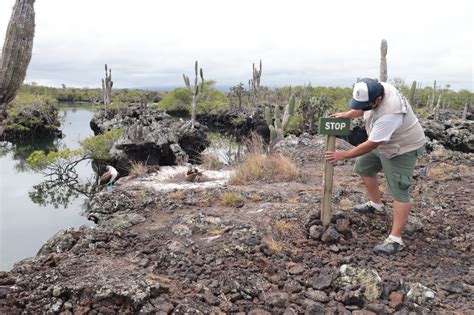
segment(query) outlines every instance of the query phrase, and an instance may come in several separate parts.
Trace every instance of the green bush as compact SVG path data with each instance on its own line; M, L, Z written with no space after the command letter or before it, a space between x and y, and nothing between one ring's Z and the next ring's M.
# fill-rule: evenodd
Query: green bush
M45 106L49 105L58 106L58 102L55 98L50 95L45 95L31 94L23 92L19 92L11 104L11 110L17 109L22 106L25 105L30 105Z
M197 114L201 114L210 113L216 114L223 113L227 108L227 104L226 102L218 101L211 101L207 102L197 103L196 110Z
M198 95L197 102L197 113L199 114L212 113L216 114L224 112L227 108L228 101L227 96L223 93L214 88L215 81L206 81L204 91Z
M127 103L120 101L113 101L112 104L108 105L105 105L104 108L111 109L124 109L128 107Z
M6 129L22 131L29 131L40 126L47 129L55 129L59 128L60 122L57 107L58 103L57 100L50 96L46 95L36 95L20 92L16 97L13 102L8 105L7 112L10 122L6 127Z
M416 115L419 116L420 116L426 119L430 114L430 112L425 108L416 108L415 111Z
M185 88L177 88L172 91L166 94L161 101L157 104L152 106L152 108L162 109L167 112L178 111L185 111L189 112L191 106L192 100L192 96L189 90Z
M227 98L225 94L212 87L214 85L215 81L205 81L205 87L203 92L198 94L196 102L196 110L197 114L212 113L220 113L226 110L227 106ZM164 110L168 112L185 112L190 113L192 104L192 93L186 88L177 88L166 94L158 104L154 104L150 107Z
M30 154L26 161L29 167L33 169L42 169L52 164L57 162L59 160L67 160L82 154L82 149L74 149L74 150L66 148L58 151L52 151L47 154L44 151L38 150Z
M291 134L298 135L302 134L304 127L304 118L302 114L300 113L295 113L291 116L285 131L286 135Z
M86 154L93 158L97 160L110 160L111 158L109 152L113 145L120 137L123 133L123 129L113 129L101 134L96 136L90 137L80 142L80 143Z

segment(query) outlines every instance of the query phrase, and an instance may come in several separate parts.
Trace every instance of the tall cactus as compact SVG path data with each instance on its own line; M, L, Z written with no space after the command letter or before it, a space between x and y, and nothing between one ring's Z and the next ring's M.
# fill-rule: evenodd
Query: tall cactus
M388 42L384 39L382 39L381 44L381 49L380 47L381 52L380 67L380 82L387 82L388 77L387 66L387 62L386 57L388 48L387 43Z
M466 101L462 114L462 118L460 118L464 121L466 121L467 117L468 105L467 101Z
M264 112L266 122L270 130L270 139L273 144L280 140L284 138L284 131L288 124L289 120L293 114L295 109L295 104L296 102L295 95L292 95L288 103L285 107L284 113L282 118L280 109L278 105L275 107L274 114L273 118L272 118L270 110L267 106Z
M255 108L258 98L258 93L260 86L260 81L262 73L262 60L260 60L259 67L259 69L256 68L254 63L253 62L252 69L252 78L249 82L249 87L252 97L252 103Z
M415 107L417 87L417 82L415 79L412 83L410 91L410 104Z
M0 56L0 123L6 115L6 107L15 97L26 75L27 69L31 59L32 53L35 24L34 0L16 0L8 26L2 52Z
M113 84L111 72L111 67L109 70L107 64L105 64L105 80L103 77L102 81L102 85L103 99L104 105L110 105L112 101L112 90Z
M203 92L204 88L204 84L203 71L201 67L199 70L199 75L201 79L201 83L199 85L198 82L198 61L195 61L195 77L194 84L192 87L190 84L189 76L188 78L185 74L183 74L183 78L186 86L191 93L192 95L192 103L191 124L191 129L194 129L194 127L196 116L196 102L197 96L198 94Z
M433 85L433 90L431 96L430 101L428 105L428 110L432 110L433 109L435 105L434 106L435 100L437 87L437 83L435 79Z

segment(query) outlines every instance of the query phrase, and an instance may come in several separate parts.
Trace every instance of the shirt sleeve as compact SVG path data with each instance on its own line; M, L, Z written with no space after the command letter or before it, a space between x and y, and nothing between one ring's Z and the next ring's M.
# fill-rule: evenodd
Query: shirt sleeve
M403 113L398 113L396 114L387 114L382 116L375 121L370 134L367 140L374 142L384 142L389 141L391 137L395 130L401 126L403 121Z

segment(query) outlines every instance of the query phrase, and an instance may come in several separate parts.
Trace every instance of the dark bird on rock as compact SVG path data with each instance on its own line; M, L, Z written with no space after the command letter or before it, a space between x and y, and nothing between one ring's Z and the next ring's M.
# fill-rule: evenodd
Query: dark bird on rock
M200 177L202 176L202 172L201 172L190 164L186 173L185 180L189 182L199 181Z
M93 213L92 213L88 215L87 218L88 220L93 221L96 225L99 221L99 219L97 215Z
M99 187L105 185L109 188L111 188L119 173L118 172L115 168L109 165L107 165L106 168L106 172L100 177L98 181L98 185Z

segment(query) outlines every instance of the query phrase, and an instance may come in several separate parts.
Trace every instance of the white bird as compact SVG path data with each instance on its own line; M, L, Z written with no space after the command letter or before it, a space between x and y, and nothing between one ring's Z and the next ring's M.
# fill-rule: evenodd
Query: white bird
M106 185L111 187L113 183L117 177L119 173L118 172L115 168L109 165L107 165L106 168L107 171L99 178L98 182L98 186Z

